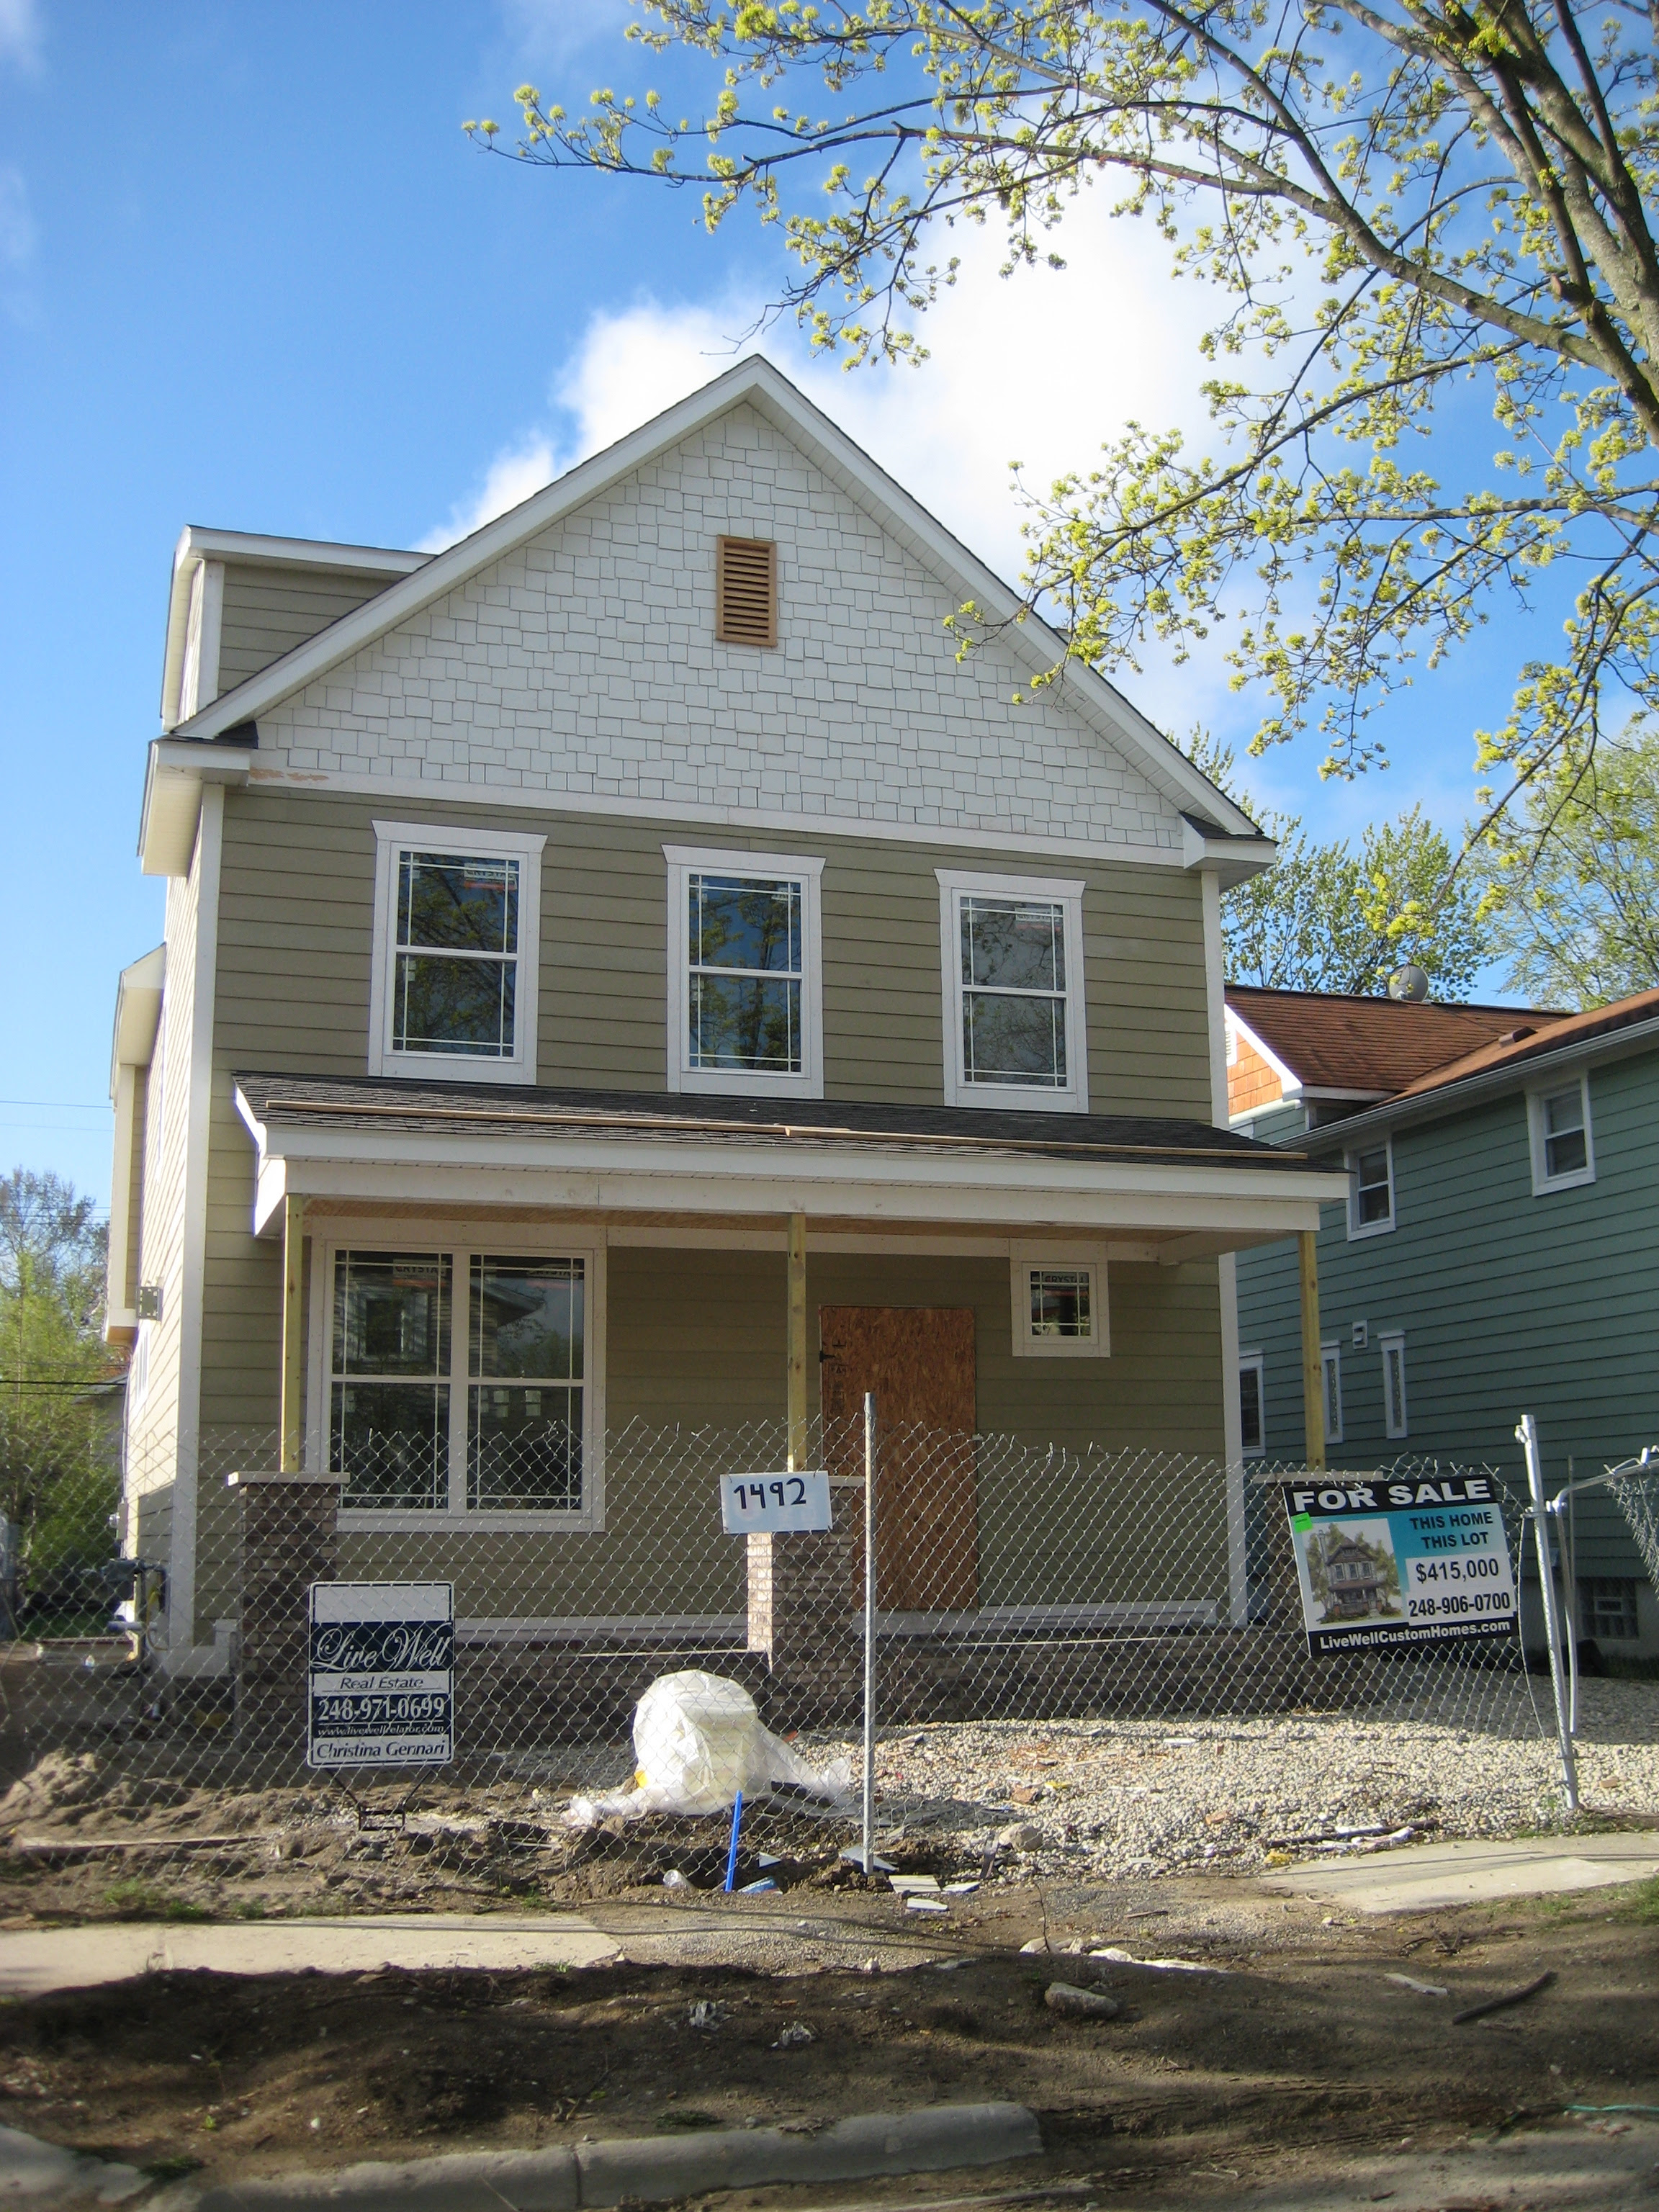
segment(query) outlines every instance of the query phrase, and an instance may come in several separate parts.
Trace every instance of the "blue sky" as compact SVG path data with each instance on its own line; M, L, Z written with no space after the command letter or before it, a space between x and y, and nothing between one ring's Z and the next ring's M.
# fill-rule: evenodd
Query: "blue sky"
M777 277L768 248L747 226L709 241L691 200L614 181L528 173L475 150L458 127L465 116L512 117L511 89L526 76L574 106L593 83L641 83L648 72L621 38L625 0L0 0L0 645L4 855L11 896L0 1065L0 1166L52 1167L107 1200L107 1054L116 971L160 939L161 885L140 876L133 854L145 744L156 732L163 620L173 542L187 522L385 544L435 543L497 510L724 368ZM1156 241L1085 205L1066 227L1067 272L998 279L994 241L969 248L965 282L924 329L933 356L923 369L846 374L805 361L792 331L774 332L767 349L969 541L1008 574L1018 569L1018 514L1006 478L1013 459L1040 478L1079 465L1127 417L1199 423L1194 352L1204 301L1170 282ZM1451 826L1467 805L1474 726L1500 718L1519 635L1510 623L1389 716L1395 769L1352 786L1319 784L1314 740L1251 769L1252 789L1332 833L1419 800ZM1155 720L1178 731L1200 720L1239 741L1255 724L1212 665L1121 679ZM654 64L649 80L694 88L689 70Z

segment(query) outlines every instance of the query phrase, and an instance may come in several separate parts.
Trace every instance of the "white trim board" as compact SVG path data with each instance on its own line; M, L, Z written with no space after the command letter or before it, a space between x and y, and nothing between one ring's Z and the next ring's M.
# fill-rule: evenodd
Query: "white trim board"
M1260 829L1096 671L1067 658L1063 640L1036 616L1024 614L1021 597L950 532L769 362L753 356L423 565L246 681L180 728L190 736L209 739L266 711L652 461L741 405L753 407L950 591L952 605L974 600L1034 675L1060 668L1058 689L1080 719L1132 760L1179 812L1193 810L1225 836L1261 842Z

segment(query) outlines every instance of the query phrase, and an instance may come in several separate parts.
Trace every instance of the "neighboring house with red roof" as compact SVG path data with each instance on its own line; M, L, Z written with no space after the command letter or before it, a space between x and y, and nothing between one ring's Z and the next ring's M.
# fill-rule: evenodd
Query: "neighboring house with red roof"
M1347 1202L1323 1206L1317 1248L1324 1425L1332 1465L1373 1466L1405 1453L1495 1464L1520 1478L1519 1415L1536 1415L1552 1484L1659 1443L1659 989L1586 1012L1425 1003L1228 987L1225 1024L1232 1127L1347 1173ZM1294 1241L1238 1255L1241 1419L1247 1456L1297 1457L1305 1447L1297 1260ZM1616 1509L1592 1500L1577 1516L1580 1627L1612 1653L1659 1650L1659 1607Z

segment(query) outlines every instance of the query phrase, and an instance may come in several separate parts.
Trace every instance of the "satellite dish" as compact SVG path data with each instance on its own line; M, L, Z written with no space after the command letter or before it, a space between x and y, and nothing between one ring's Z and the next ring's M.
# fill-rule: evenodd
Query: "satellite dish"
M1407 963L1389 975L1386 991L1392 1000L1420 1004L1427 999L1430 988L1430 976L1422 968L1413 963Z

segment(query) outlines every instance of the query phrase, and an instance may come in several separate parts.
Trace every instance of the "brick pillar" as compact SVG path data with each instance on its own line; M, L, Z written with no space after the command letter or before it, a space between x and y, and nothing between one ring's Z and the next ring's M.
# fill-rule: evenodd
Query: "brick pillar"
M811 1534L755 1534L747 1538L747 1646L766 1655L769 1669L765 1699L769 1717L775 1725L810 1725L851 1720L861 1711L862 1649L862 1528Z
M238 1696L238 1733L279 1765L304 1761L307 1741L307 1593L312 1582L336 1578L337 1523L341 1478L329 1475L235 1473L227 1480L241 1498L241 1638Z

